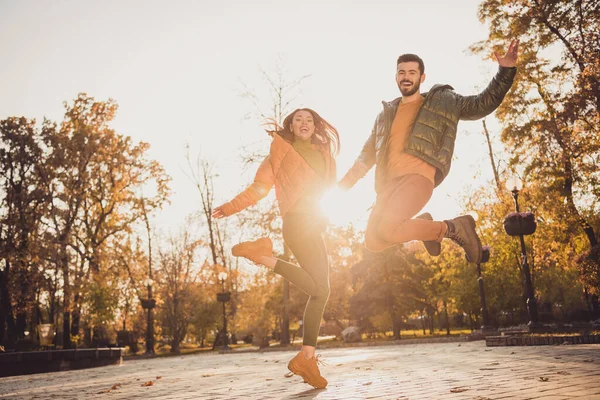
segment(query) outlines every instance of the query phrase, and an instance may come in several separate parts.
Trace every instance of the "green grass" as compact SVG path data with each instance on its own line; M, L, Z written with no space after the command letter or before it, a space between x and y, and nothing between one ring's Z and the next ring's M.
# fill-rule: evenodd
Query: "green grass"
M449 337L446 333L446 330L436 330L431 335L427 329L424 335L422 330L401 330L401 340L453 337L472 333L470 329L451 329ZM212 352L212 345L207 347L202 348L195 344L183 343L180 346L180 353L170 353L170 345L163 345L155 348L156 357L169 357L202 353L208 353ZM393 340L393 333L390 331L384 334L380 333L372 335L363 334L362 338L364 342L377 342ZM336 339L335 336L319 337L319 344L324 344L328 343L335 344L343 344L342 339ZM251 344L242 343L229 346L233 349L241 349L254 347ZM140 346L140 352L136 355L130 354L128 349L127 357L137 358L138 357L143 357L144 347ZM297 338L293 344L297 346L301 346L302 340ZM279 346L279 341L271 341L270 346ZM222 350L218 346L217 351Z
M426 330L426 334L424 336L422 330L405 330L401 331L401 337L406 338L420 338L443 337L448 337L446 330L434 330L433 335L429 334L429 330ZM450 336L454 336L467 335L473 332L469 329L450 329ZM386 335L390 337L393 335L392 332L387 332Z

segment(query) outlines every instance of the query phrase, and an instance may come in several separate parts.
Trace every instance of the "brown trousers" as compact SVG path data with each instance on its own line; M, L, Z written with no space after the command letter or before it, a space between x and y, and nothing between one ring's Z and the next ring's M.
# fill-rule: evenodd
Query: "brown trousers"
M419 174L409 174L394 179L387 183L382 191L377 196L376 203L371 213L367 226L365 240L367 249L375 252L382 251L394 245L414 240L429 241L441 241L446 233L446 226L444 222L418 219L411 219L427 204L433 192L434 186L430 180Z

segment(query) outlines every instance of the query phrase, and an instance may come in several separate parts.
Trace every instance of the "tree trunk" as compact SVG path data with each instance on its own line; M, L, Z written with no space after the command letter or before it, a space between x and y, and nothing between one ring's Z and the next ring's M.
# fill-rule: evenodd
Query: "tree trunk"
M79 334L80 326L81 308L78 304L80 299L79 293L74 294L74 304L76 305L73 309L72 318L71 329L70 331L72 336L78 336Z
M289 316L289 307L290 287L288 279L283 278L283 290L282 313L280 327L281 332L280 339L280 345L290 345Z
M398 317L396 313L395 312L392 316L392 321L393 339L396 340L401 340L401 333L402 319Z
M10 263L6 261L6 263L4 272L0 271L0 344L3 344L10 348L13 348L17 341L18 337L10 296L10 289L8 285L7 277L10 270Z
M445 322L446 326L446 330L448 337L450 334L450 325L448 312L447 301L445 300L443 301L444 309L444 313L446 321Z
M26 329L27 319L27 315L26 311L21 311L23 312L18 312L16 316L16 332L18 339L24 339L25 335L24 333Z
M61 246L61 262L62 266L64 287L63 288L63 349L72 349L71 340L71 301L70 303L71 290L69 278L68 258L67 253L67 246L64 242Z
M8 289L5 278L5 273L0 270L0 345L4 343L4 339L6 330L6 324L8 316L10 309L10 305Z
M483 119L482 122L486 139L488 145L488 149L491 166L494 174L495 184L496 182L497 195L501 195L499 194L502 193L502 187L500 181L498 170L495 162L490 136L487 127L485 119Z
M290 345L289 312L289 306L290 290L289 281L283 277L283 292L282 311L280 327L281 333L280 344L285 345ZM283 261L289 261L291 254L291 252L287 245L284 244L284 253L282 257Z
M171 344L171 348L170 352L177 354L181 353L180 352L180 340L179 331L178 333L177 330L174 333L173 339Z
M435 334L434 333L434 311L432 307L428 307L427 312L429 321L429 330L431 335Z

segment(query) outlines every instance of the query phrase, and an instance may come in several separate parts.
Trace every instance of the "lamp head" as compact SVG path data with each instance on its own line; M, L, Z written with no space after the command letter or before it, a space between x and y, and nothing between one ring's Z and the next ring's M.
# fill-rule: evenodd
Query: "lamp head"
M518 176L511 176L506 182L506 188L513 193L518 192L523 189L523 184L521 180Z

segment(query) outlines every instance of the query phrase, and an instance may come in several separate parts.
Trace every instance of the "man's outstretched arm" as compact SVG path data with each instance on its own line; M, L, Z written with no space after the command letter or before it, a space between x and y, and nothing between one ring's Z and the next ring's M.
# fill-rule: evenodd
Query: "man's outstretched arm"
M376 131L378 122L376 121L369 137L365 143L359 155L353 165L339 182L338 186L343 189L347 190L353 187L359 179L360 179L372 168L376 160Z
M496 52L494 53L499 65L499 69L497 74L483 92L477 95L467 96L460 96L460 107L461 111L460 118L466 120L474 120L482 118L490 114L499 106L512 85L514 77L516 73L516 63L518 56L518 40L512 40L505 55L501 56Z

